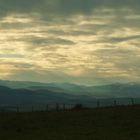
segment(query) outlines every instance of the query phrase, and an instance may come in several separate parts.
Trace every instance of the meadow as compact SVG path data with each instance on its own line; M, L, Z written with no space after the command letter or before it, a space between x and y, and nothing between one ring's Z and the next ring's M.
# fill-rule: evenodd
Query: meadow
M140 140L140 105L135 105L133 106L128 106L108 107L92 109L86 109L63 111L36 112L20 112L18 113L14 112L4 113L0 113L0 139L3 140Z

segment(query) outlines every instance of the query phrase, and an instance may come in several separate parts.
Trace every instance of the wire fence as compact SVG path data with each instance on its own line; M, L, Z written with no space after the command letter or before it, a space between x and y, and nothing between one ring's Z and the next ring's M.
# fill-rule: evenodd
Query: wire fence
M24 105L26 104L14 105L1 105L0 108L0 112L30 112L45 111L43 112L52 111L65 111L81 109L89 109L94 108L109 107L122 106L135 105L140 104L140 99L138 98L133 98L125 99L122 98L118 99L102 99L94 100L93 102L75 103L69 104L71 103L60 103L38 104L32 104Z

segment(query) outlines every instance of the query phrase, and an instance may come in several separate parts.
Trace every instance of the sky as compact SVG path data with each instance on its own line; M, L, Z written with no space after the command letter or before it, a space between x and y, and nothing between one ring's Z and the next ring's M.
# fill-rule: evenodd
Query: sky
M63 83L63 82L80 84L91 85L96 85L114 83L140 82L140 0L0 0L0 79L5 80L48 82L58 82Z

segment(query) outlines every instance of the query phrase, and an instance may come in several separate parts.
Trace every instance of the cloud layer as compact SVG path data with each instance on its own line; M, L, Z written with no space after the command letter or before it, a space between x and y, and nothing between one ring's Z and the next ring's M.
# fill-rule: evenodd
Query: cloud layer
M0 76L1 79L20 80L25 80L47 82L72 82L82 84L103 84L115 82L140 82L140 62L139 64L140 56L140 12L139 8L140 2L139 0L100 0L43 0L11 0L0 0Z

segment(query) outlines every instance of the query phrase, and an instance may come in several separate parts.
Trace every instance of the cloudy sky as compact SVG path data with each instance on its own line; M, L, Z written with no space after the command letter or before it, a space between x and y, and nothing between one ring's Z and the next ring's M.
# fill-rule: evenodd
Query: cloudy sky
M0 79L9 80L20 80L46 82L66 82L82 84L88 84L92 85L99 84L103 84L123 82L140 82L140 0L0 0Z

